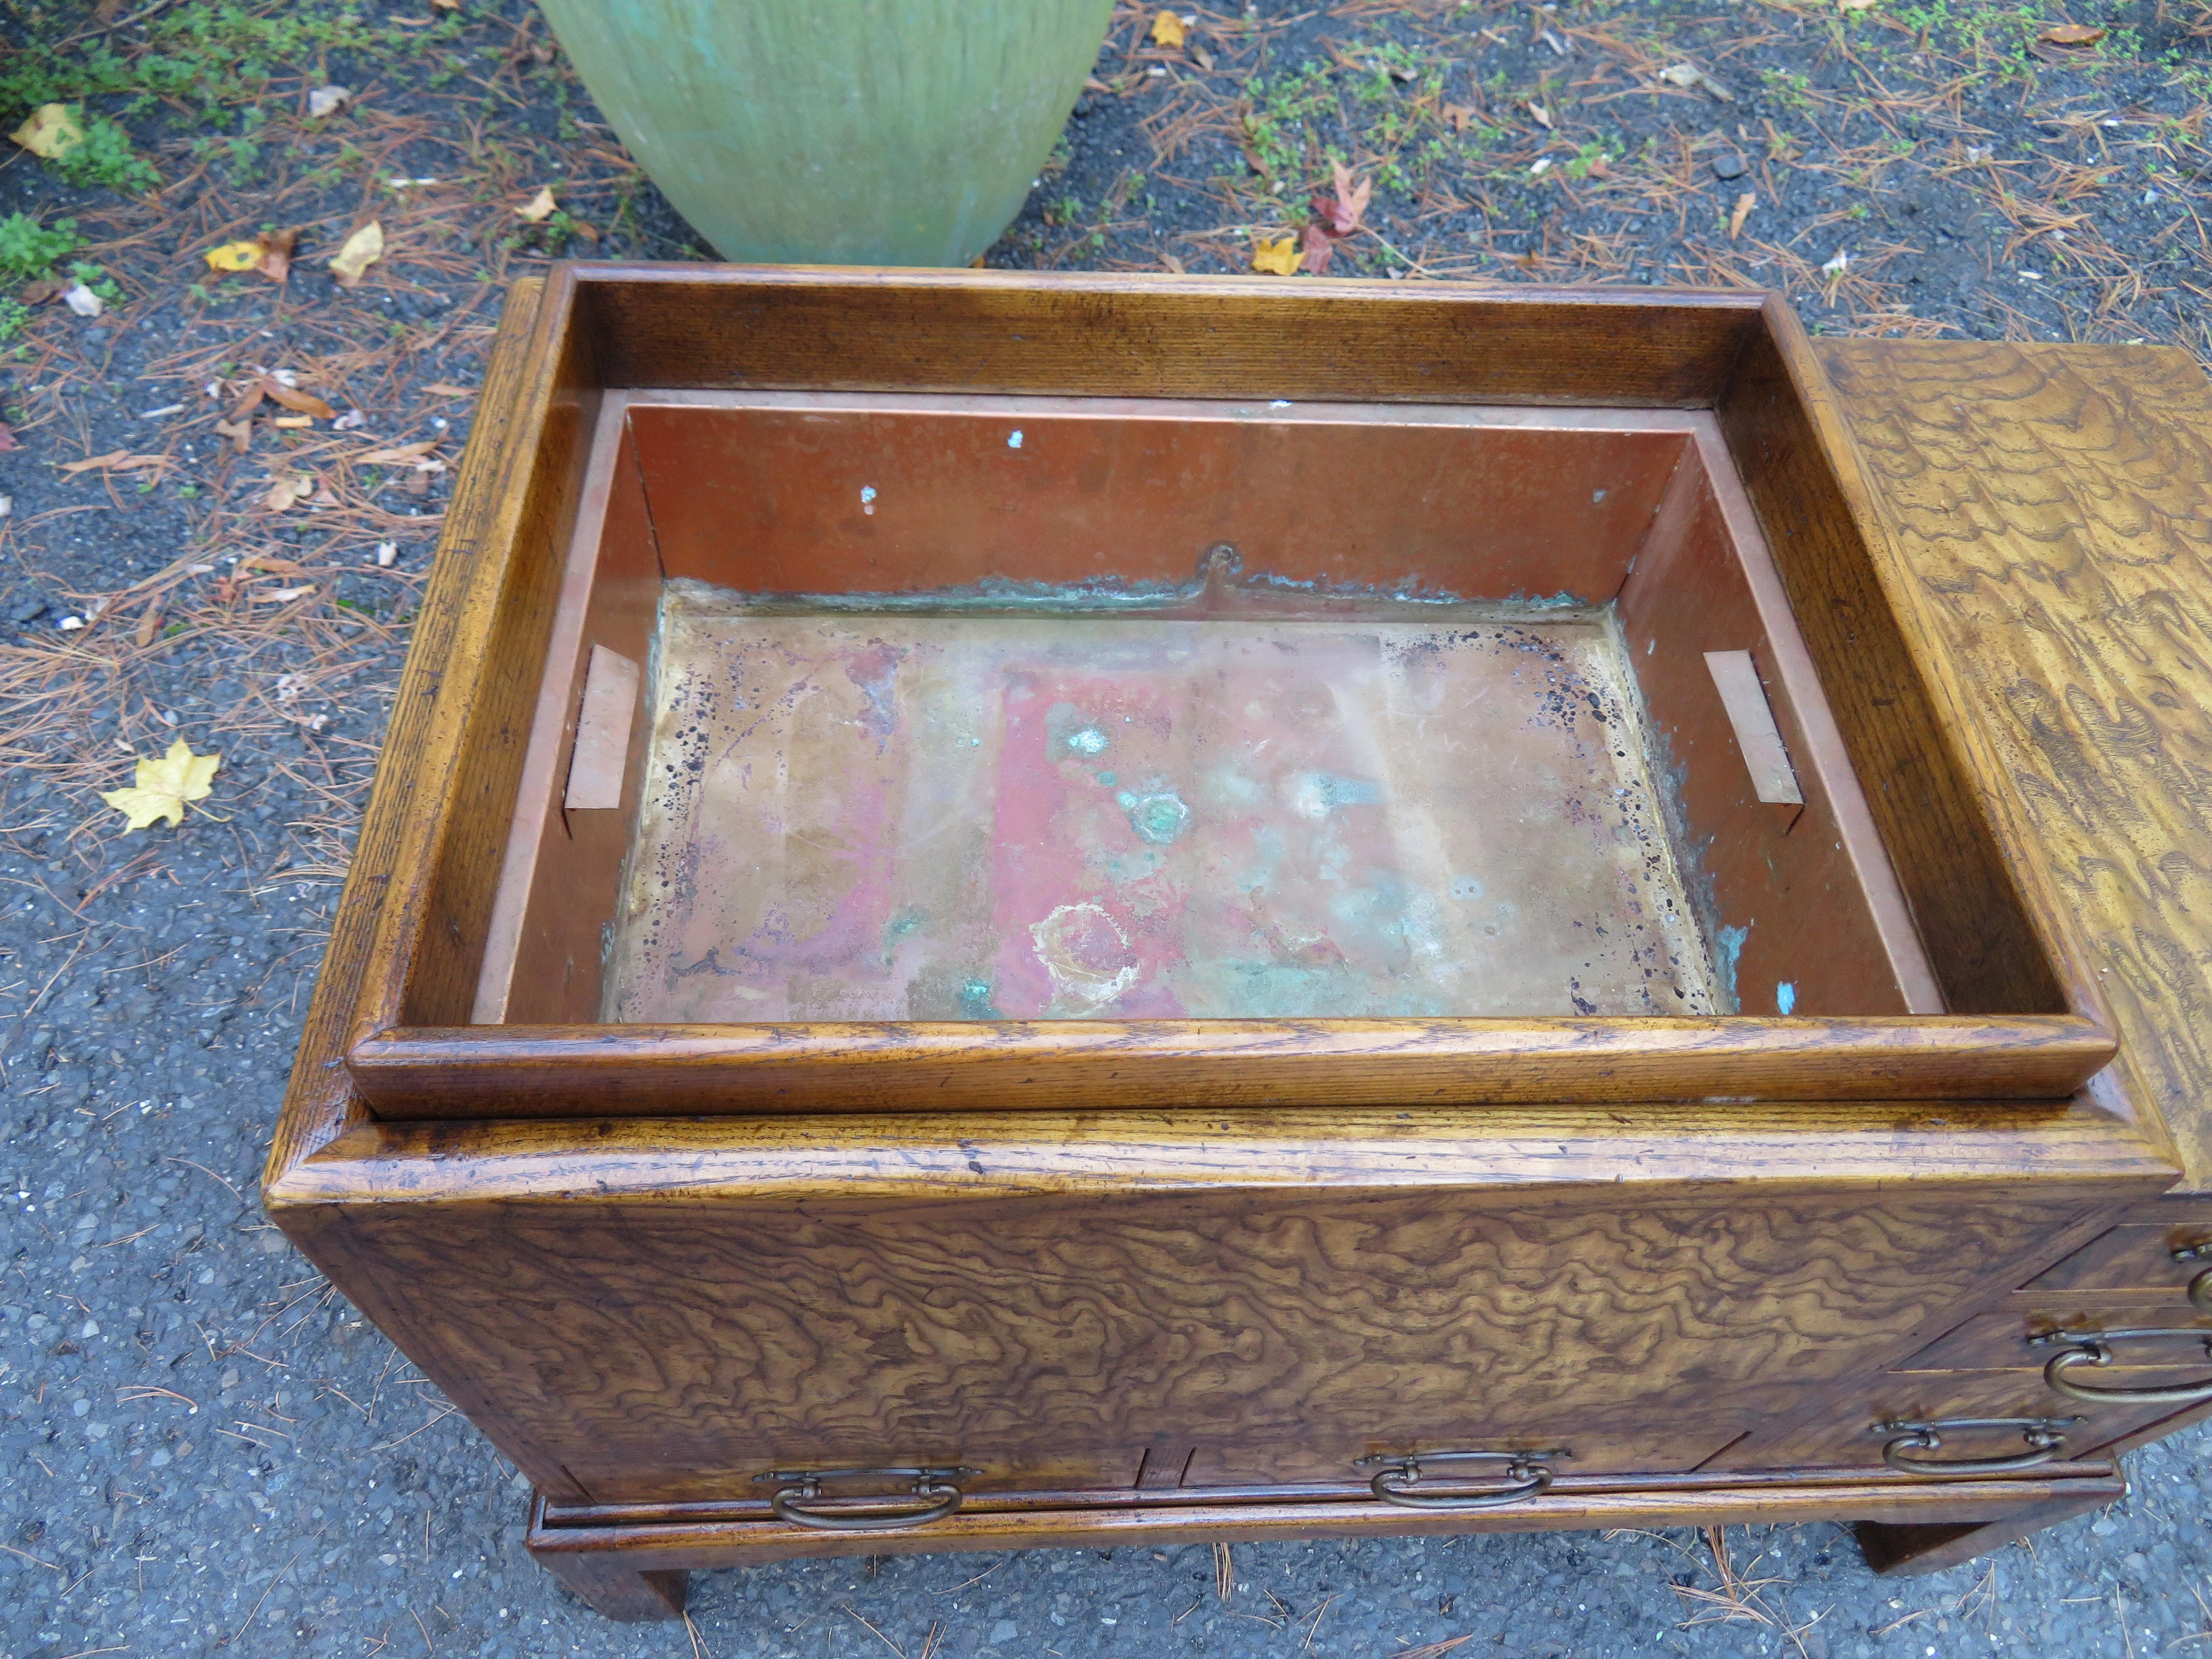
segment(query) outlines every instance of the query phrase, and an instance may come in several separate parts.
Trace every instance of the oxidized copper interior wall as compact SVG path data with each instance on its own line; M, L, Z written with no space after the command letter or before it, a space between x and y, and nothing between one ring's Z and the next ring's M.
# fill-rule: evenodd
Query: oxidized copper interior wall
M1709 417L1678 411L1198 404L1038 398L629 392L609 398L476 1012L489 1022L1706 1012L1890 1014L1941 1006ZM694 595L667 612L618 810L568 811L560 797L590 647L637 653L661 579L794 599L763 606ZM1750 651L1805 794L1802 806L1759 803L1702 653ZM657 707L653 780L642 765Z

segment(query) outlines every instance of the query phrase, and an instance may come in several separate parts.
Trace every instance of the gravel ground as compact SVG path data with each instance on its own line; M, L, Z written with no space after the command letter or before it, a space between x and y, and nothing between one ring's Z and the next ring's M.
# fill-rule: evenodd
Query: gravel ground
M696 1579L692 1626L617 1628L586 1612L523 1556L521 1483L262 1218L252 1196L450 475L362 462L373 446L432 442L432 461L457 455L501 288L550 255L692 258L702 252L614 143L524 0L471 0L461 13L382 0L107 6L104 36L75 0L0 0L0 130L46 97L83 99L162 179L149 194L117 166L70 183L18 156L0 167L0 211L77 222L71 251L110 291L105 316L7 308L33 268L0 270L0 1073L9 1204L0 1305L0 1659L259 1654L1085 1655L1149 1647L1211 1654L1464 1654L2185 1655L2212 1637L2212 1428L2136 1454L2129 1501L1944 1576L1875 1582L1834 1527L1729 1530L1720 1544L1688 1532L1236 1547L1225 1596L1209 1548L812 1563ZM1256 240L1296 234L1337 157L1376 185L1364 233L1334 244L1332 273L1775 284L1825 332L2173 340L2206 356L2207 8L2117 3L2106 41L2075 52L2037 39L2058 14L1959 0L1869 8L1595 0L1545 7L1268 3L1202 18L1193 51L1149 46L1143 9L1126 6L1061 148L990 263L1024 267L1246 269ZM179 830L123 836L94 797L178 734L224 757L214 794ZM266 368L362 419L278 429L261 407L245 453L211 431ZM291 283L211 276L204 249L266 227L301 232ZM319 264L372 213L390 246L360 289L334 289ZM562 212L533 227L513 214L547 179L560 184ZM333 81L356 94L336 116L307 118L306 91ZM1705 65L1730 98L1657 81L1677 61ZM320 493L272 509L270 482L289 470ZM58 466L114 452L165 458L156 468Z

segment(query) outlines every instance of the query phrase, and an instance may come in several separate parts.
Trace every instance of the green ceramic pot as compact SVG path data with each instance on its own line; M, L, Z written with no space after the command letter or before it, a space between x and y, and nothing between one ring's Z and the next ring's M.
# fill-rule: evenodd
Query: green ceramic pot
M1060 133L1105 36L1112 0L540 0L541 7L600 110L670 201L726 258L738 262L955 266L967 264L992 244L1018 210Z

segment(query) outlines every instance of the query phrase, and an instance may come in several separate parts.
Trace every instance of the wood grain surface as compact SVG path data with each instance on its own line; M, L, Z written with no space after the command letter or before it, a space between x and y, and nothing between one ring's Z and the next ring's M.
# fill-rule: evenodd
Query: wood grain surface
M598 1500L736 1495L764 1468L947 1461L992 1469L1039 1448L1101 1455L1172 1435L1262 1444L1322 1440L1352 1455L1489 1435L1642 1434L1687 1401L1720 1429L1912 1352L1978 1295L2002 1292L2145 1185L2100 1170L2010 1181L1965 1157L1972 1133L1932 1133L1907 1183L1893 1153L1861 1189L1835 1177L1836 1133L1804 1140L1796 1172L1771 1161L1762 1188L1657 1178L1645 1146L1640 1178L1607 1182L1594 1160L1527 1187L1467 1178L1502 1161L1489 1115L1461 1115L1461 1140L1432 1113L1413 1144L1276 1146L1277 1174L1179 1186L1165 1167L1104 1189L1101 1166L1142 1145L1135 1122L936 1121L937 1146L922 1148L908 1119L848 1119L840 1159L822 1121L798 1125L752 1158L756 1184L729 1154L654 1152L652 1189L627 1195L611 1125L508 1185L476 1129L386 1126L361 1133L423 1149L381 1162L352 1136L280 1193L289 1230L352 1278L373 1279L405 1328L458 1356L493 1404L486 1430ZM1253 1147L1256 1121L1184 1125L1184 1157ZM1348 1167L1395 1156L1397 1185L1363 1182ZM356 1183L352 1195L307 1194L316 1174ZM1044 1161L1067 1172L1049 1183L1024 1172Z
M2189 1191L2212 1192L2212 385L2185 351L2142 347L1835 342L1820 346L1895 550L1887 583L1902 613L1949 672L1942 690L1948 715L1972 742L1979 793L2008 858L2039 878L2028 892L2038 928L2079 966L2123 1040L2111 1083L2153 1130L2161 1124L2186 1166Z

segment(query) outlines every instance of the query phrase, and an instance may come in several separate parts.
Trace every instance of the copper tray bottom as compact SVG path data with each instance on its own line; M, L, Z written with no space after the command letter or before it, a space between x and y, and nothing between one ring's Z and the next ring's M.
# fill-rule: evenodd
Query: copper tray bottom
M1632 671L1607 616L1580 611L1382 605L1383 617L1222 617L1035 611L949 613L769 611L696 584L672 583L663 605L647 783L611 949L607 1018L623 1022L1679 1014L1719 1011L1653 784Z

